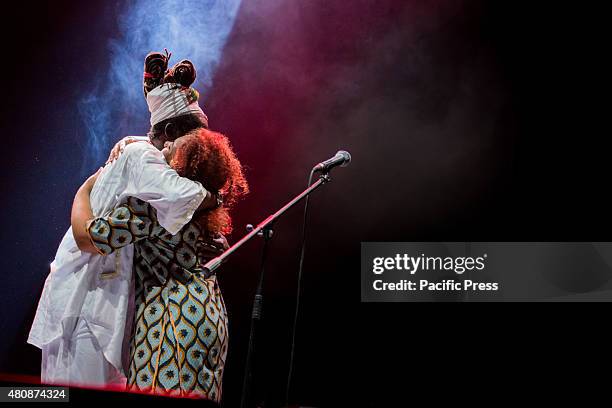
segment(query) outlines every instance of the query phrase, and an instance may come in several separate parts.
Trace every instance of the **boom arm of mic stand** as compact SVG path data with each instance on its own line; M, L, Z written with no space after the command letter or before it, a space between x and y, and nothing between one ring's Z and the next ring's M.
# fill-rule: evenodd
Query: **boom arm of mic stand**
M261 231L265 229L292 207L320 186L330 181L329 173L327 172L320 175L319 179L305 190L290 201L276 212L257 225L256 227L219 256L211 260L202 267L211 274L234 253L239 248L251 239Z

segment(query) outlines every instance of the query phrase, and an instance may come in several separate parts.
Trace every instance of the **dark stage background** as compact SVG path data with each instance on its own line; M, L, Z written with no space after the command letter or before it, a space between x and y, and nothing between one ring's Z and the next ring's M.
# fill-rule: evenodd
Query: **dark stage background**
M561 241L566 240L609 241L609 131L604 132L604 57L602 13L573 3L538 2L539 6L479 1L267 1L243 0L203 104L214 130L228 134L246 168L253 193L235 209L235 231L229 239L236 242L246 224L258 222L304 188L310 167L342 148L354 155L350 167L333 171L333 182L315 193L311 201L292 401L315 406L338 406L339 402L378 407L387 399L409 400L420 382L465 380L467 369L476 369L478 387L502 387L501 377L516 368L522 371L521 382L530 386L545 378L563 381L576 373L568 366L606 358L595 351L604 339L599 321L608 313L598 307L553 305L360 304L359 254L361 241ZM110 60L107 42L117 31L117 17L126 2L123 1L14 3L3 19L2 159L2 283L0 291L0 371L38 375L40 353L24 342L48 268L67 226L73 195L88 171L103 163L84 162L87 135L76 104ZM265 291L264 318L258 343L257 396L273 407L282 403L286 381L299 251L300 210L296 208L278 223L272 244ZM230 319L230 347L224 386L225 406L238 405L252 296L256 285L261 242L252 242L218 272ZM129 132L144 135L148 117L143 117ZM113 132L108 141L115 142L125 134Z

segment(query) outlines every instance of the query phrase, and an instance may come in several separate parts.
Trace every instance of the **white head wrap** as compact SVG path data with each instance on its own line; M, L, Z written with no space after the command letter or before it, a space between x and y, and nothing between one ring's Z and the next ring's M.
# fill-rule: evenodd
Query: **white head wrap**
M146 100L151 114L150 122L152 126L164 120L187 114L201 114L207 127L208 125L208 119L198 104L198 93L195 89L181 86L180 84L170 83L159 85L147 94Z

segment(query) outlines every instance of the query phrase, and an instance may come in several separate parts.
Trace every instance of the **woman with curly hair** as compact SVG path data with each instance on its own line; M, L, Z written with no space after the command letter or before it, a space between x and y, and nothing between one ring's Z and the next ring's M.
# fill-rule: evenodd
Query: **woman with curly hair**
M179 175L201 183L206 190L215 192L223 199L216 208L196 212L192 220L173 236L158 224L155 210L149 203L130 197L125 204L117 206L108 216L93 218L86 230L92 243L101 254L107 255L119 248L134 243L134 269L136 273L135 308L135 321L131 344L127 389L205 398L220 402L222 378L228 343L227 314L216 276L207 274L203 267L206 262L206 246L212 237L230 232L232 227L229 211L234 203L248 192L248 185L239 162L225 136L200 127L172 142L166 142L162 152L170 165ZM88 206L86 202L74 203L81 206Z

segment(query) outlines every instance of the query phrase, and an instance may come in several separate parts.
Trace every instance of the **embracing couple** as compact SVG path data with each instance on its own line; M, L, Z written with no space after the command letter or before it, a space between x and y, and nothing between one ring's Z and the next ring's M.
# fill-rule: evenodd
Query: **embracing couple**
M249 190L241 165L224 135L208 130L208 119L197 103L199 93L189 86L195 81L195 67L186 59L167 69L169 54L150 53L145 60L144 91L151 116L151 128L147 138L127 137L115 146L107 164L82 185L74 198L70 228L62 239L44 286L28 342L42 349L41 382L85 386L126 383L126 389L204 398L219 402L228 340L227 314L216 276L207 274L201 266L228 247L223 235L231 231L230 207Z

